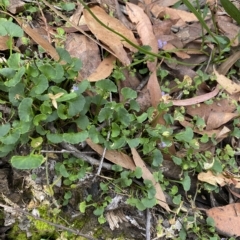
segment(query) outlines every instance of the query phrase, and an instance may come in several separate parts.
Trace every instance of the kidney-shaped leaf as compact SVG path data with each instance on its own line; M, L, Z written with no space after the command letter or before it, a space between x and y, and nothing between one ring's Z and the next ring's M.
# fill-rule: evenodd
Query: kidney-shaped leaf
M44 157L42 155L32 154L28 155L30 156L13 156L11 159L11 163L14 168L25 170L23 169L34 169L40 167L41 165L44 161Z

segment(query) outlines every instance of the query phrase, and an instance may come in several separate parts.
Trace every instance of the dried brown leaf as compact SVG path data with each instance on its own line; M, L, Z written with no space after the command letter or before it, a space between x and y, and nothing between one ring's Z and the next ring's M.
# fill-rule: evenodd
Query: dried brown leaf
M80 71L80 73L81 79L78 80L81 80L85 79L91 74L92 74L99 65L101 62L100 54L99 49L97 44L90 39L85 36L81 34L76 33L75 33L68 34L65 44L65 47L72 57L75 57L81 60L83 66Z
M176 48L173 44L169 43L167 43L163 48L163 50L174 50L173 53L177 55L179 58L184 59L190 58L190 56L186 53L182 51L176 49Z
M10 39L10 37L8 36L0 36L0 49L1 51L9 49L9 46L7 46L7 41L11 40Z
M156 192L156 197L158 201L158 204L166 210L169 211L171 211L167 203L166 204L166 199L164 193L161 188L160 184L157 182L155 180L152 174L138 153L135 148L131 148L132 156L133 154L133 159L135 163L136 166L141 168L143 173L142 178L147 180L151 180L154 186L155 186Z
M203 102L208 100L212 98L218 94L219 90L220 90L218 86L216 86L216 87L212 92L204 94L200 96L195 97L183 100L166 100L166 102L172 102L174 106L189 106Z
M151 51L155 53L158 53L158 47L157 40L153 32L153 28L148 16L145 14L143 9L136 5L130 3L126 3L126 7L129 17L132 22L136 24L137 31L141 39L143 45L147 45L151 47ZM154 71L156 67L157 60L155 58L155 61L153 62L148 61L147 65L150 71Z
M218 185L222 186L229 185L233 184L235 188L240 188L240 179L236 178L230 178L226 177L227 175L226 176L221 173L215 175L212 171L208 171L206 172L202 172L198 174L198 180L209 183L209 184L217 186Z
M214 72L217 78L216 79L217 82L230 94L232 94L240 92L240 85L234 82L228 78L223 75L218 73L217 70L214 69Z
M16 18L17 21L22 28L25 32L28 35L38 44L50 55L53 59L58 61L59 60L59 56L55 48L44 38L39 34L37 29L35 29L31 28L28 24L23 22L20 18Z
M179 20L176 24L176 26L182 26L186 24L186 22L191 22L198 21L197 17L192 13L181 10L171 8L167 7L163 7L163 6L156 5L151 11L155 17L160 18L165 18L163 17L167 15L171 18L169 19L176 20L180 19Z
M152 72L149 78L148 84L147 85L147 89L148 89L151 100L151 105L156 108L160 101L160 100L162 97L161 91L157 77L156 70L153 71L155 72Z
M225 236L232 237L236 237L240 236L240 227L239 229L240 223L240 203L235 203L220 207L215 207L208 210L206 212L208 216L214 219L215 224L217 231L221 234Z
M114 163L127 169L133 170L135 169L135 165L132 159L127 155L121 152L114 150L107 150L105 156L105 158ZM94 143L91 139L87 139L86 141L89 146L99 154L102 155L103 151L104 150L102 146L99 145Z
M210 113L207 120L206 125L206 130L210 130L215 129L219 127L233 119L239 116L239 114L238 113L222 112L210 112Z
M87 76L87 80L91 82L95 82L106 78L111 74L114 66L114 63L116 59L113 55L111 55L107 57L103 59L103 60L99 65L95 71L88 77Z
M116 34L107 29L95 20L91 14L85 9L84 8L83 12L86 22L86 23L91 31L96 37L97 38L108 46L115 53L118 58L124 65L128 65L130 64L130 60L127 55L127 53L123 47L125 47L129 49L134 52L136 52L136 48L133 47L129 44L126 41ZM91 10L96 17L102 22L109 27L113 29L127 38L136 45L138 45L138 44L132 32L128 29L118 20L117 19L110 16L101 8L97 6L95 6L91 8Z

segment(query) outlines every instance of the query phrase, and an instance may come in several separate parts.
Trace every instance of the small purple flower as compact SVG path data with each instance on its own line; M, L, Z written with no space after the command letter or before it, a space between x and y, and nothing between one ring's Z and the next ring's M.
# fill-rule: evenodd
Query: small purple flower
M161 49L168 43L165 41L163 41L160 39L157 40L158 44L158 48Z
M78 86L75 84L73 84L72 89L73 92L78 90Z

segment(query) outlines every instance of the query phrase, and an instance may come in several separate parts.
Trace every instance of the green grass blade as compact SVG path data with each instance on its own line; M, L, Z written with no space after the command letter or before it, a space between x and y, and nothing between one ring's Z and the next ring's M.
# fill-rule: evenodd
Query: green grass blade
M200 14L192 4L187 0L182 0L182 1L188 8L198 19L201 24L202 27L207 31L209 35L211 35L218 45L219 45L219 41L218 40L209 28L205 22L205 21Z
M232 2L228 0L220 0L221 3L226 12L240 25L240 12Z

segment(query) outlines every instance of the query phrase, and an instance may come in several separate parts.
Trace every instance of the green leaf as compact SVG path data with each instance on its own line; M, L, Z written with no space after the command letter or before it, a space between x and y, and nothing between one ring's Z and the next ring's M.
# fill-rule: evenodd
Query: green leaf
M79 210L81 213L85 213L86 208L87 206L85 201L84 201L80 203L79 206Z
M60 4L62 9L66 11L71 11L75 9L75 4L73 3L64 3L64 2Z
M28 132L29 132L29 131L32 126L32 124L28 122L20 121L14 121L12 124L12 128L17 130L17 132L21 133L19 134L24 134Z
M33 124L36 126L38 126L40 122L46 120L47 119L47 115L43 114L39 114L35 116L33 120Z
M182 159L175 156L172 156L172 158L173 162L177 165L181 165L182 163Z
M186 127L185 131L183 131L179 133L176 134L175 137L177 140L184 142L190 142L192 140L193 136L193 131L190 127Z
M127 139L127 142L130 148L134 148L138 146L140 142L140 139L139 138L135 138L133 139Z
M120 132L120 128L118 124L114 122L111 124L112 129L111 127L111 137L115 138L115 137L119 136Z
M98 115L98 121L101 122L102 122L107 119L111 119L113 116L113 109L112 109L109 107L105 107L101 109Z
M211 217L207 217L206 222L208 226L215 227L215 223L213 218Z
M84 80L82 81L78 84L75 86L79 89L75 91L79 94L80 94L86 91L90 86L90 82L88 80Z
M59 171L62 176L66 178L70 177L69 176L69 173L67 171L67 169L66 169L64 164L61 164L59 168Z
M8 66L13 69L18 70L20 68L21 64L21 54L19 53L15 53L11 55L10 56L7 61Z
M45 101L41 104L40 109L41 113L44 114L48 115L52 113L52 106L51 108L52 104L51 106L50 101Z
M70 199L72 196L72 192L71 191L67 191L66 193L65 191L64 198L65 199Z
M125 146L126 142L126 141L125 137L122 137L116 140L114 140L114 141L110 146L110 148L114 150L115 149L119 149L124 146Z
M54 79L56 76L56 70L49 64L45 64L41 66L39 66L39 70L45 75L47 79Z
M160 150L156 149L153 151L153 160L152 165L155 167L159 167L160 165L163 161L163 156Z
M68 118L67 112L68 110L67 106L63 104L60 104L59 106L58 104L57 113L60 119L64 120Z
M98 222L101 224L103 224L107 221L106 218L102 215L98 217Z
M119 121L126 126L128 126L130 123L131 122L130 115L126 109L125 108L121 108L117 111L118 119Z
M94 211L93 210L94 215L98 216L102 215L104 211L104 207L102 206L97 207Z
M123 95L124 99L124 100L133 99L137 98L137 92L131 89L132 88L125 87L121 89L121 94Z
M96 87L101 89L105 91L112 92L117 92L117 86L112 81L108 79L104 79L104 80L97 81L95 85Z
M16 24L12 22L7 20L4 18L0 18L0 34L1 36L5 36L7 35L13 37L23 37L23 31L21 27L20 27Z
M135 171L134 169L134 174L137 179L138 179L142 177L142 173L143 173L141 168L140 167L136 167Z
M8 95L9 99L9 100L12 104L14 106L18 106L21 101L24 97L24 84L20 82L21 83L16 84L15 86L10 88L9 91Z
M33 154L28 155L30 156L13 156L11 159L11 163L14 168L21 169L21 170L34 169L40 167L41 165L45 160L43 156L41 155Z
M0 137L2 137L6 135L10 130L11 126L9 123L5 123L7 124L0 125Z
M5 68L0 69L0 74L7 78L11 78L15 75L16 71L14 69L5 67Z
M77 96L74 100L72 100L69 102L68 115L71 117L76 115L80 113L83 109L86 102L85 98L81 95Z
M144 204L139 200L138 200L136 204L137 209L141 211L144 211L146 208Z
M20 104L19 103L18 111L19 117L21 121L29 122L30 121L33 119L33 115L32 106L33 102L32 98L24 98Z
M130 100L130 110L135 110L133 111L139 112L140 111L140 107L139 104L135 101L137 100L132 100L134 99Z
M75 99L77 96L78 95L74 92L70 92L72 93L65 94L55 100L58 102L65 102Z
M73 77L77 76L78 72L79 71L80 71L82 67L82 63L80 59L78 58L72 58L72 62L70 67L74 74Z
M24 67L20 67L13 77L14 78L9 79L11 80L5 82L4 84L8 87L13 87L22 80L22 76L23 76L25 72L25 68Z
M179 194L175 196L174 195L173 202L174 204L179 205L181 202L181 195Z
M61 134L56 134L48 133L47 136L47 138L50 142L55 143L59 143L63 142L63 135Z
M139 123L143 123L146 119L147 121L148 115L147 113L143 113L139 116L137 116L137 122Z
M31 139L31 143L30 144L32 148L37 148L42 145L43 142L43 138L41 137L37 137L39 138L33 138Z
M88 126L89 124L89 120L87 116L85 115L80 115L80 117L78 117L75 121L77 125L81 130L85 130Z
M236 7L231 1L227 0L220 0L221 3L226 12L240 25L240 10L236 8Z
M189 191L190 189L191 184L191 180L190 177L189 177L187 172L184 173L184 178L181 182L185 191Z
M88 131L81 131L83 132L73 133L64 133L63 136L63 140L68 143L72 144L76 144L80 143L84 141L88 138Z
M142 198L141 201L143 205L147 208L151 208L156 205L157 201L156 202L156 198L149 199L147 198Z
M106 184L102 182L101 181L100 186L101 190L107 192L107 191L109 188L108 184Z
M72 60L70 55L68 51L67 51L63 48L56 48L57 53L58 52L60 59L66 62L67 63L71 63Z
M42 94L47 88L48 90L49 85L49 81L48 80L45 76L46 75L41 74L36 78L32 78L33 83L34 81L34 86L31 90L31 96L33 96L37 94L37 95Z
M51 80L56 83L60 83L64 81L65 80L64 75L64 70L62 65L57 63L56 62L54 67L55 69L55 73L56 75Z
M112 165L112 170L116 172L120 172L124 170L123 169L122 166L118 165L114 165L116 164Z

